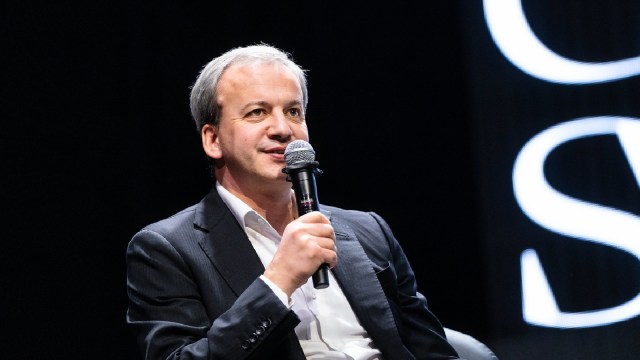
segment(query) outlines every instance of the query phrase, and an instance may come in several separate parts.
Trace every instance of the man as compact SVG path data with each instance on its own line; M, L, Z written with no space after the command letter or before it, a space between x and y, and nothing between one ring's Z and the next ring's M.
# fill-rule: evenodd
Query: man
M191 109L216 181L210 193L198 204L143 229L132 238L127 251L128 322L146 359L457 359L457 355L446 339L443 328L436 317L428 310L426 300L417 290L414 274L403 251L386 223L377 214L354 211L321 205L320 210L298 215L294 192L285 172L284 149L294 140L309 140L305 114L308 99L305 72L279 49L262 44L230 50L205 66L192 88ZM323 263L329 266L329 287L315 290L310 277Z

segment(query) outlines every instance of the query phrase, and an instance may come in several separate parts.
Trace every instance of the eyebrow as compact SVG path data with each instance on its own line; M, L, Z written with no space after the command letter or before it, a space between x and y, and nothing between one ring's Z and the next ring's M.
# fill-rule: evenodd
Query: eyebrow
M242 111L246 111L249 107L257 105L265 107L272 107L272 106L269 102L263 101L252 101L242 107ZM287 103L286 102L285 108L289 108L296 105L302 107L302 102L298 100L293 100Z

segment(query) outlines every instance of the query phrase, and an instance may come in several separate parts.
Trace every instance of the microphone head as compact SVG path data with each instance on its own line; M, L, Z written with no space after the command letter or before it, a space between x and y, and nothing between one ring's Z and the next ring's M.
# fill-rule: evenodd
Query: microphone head
M307 142L303 140L295 140L288 144L284 152L284 158L287 166L292 166L296 164L313 162L315 159L315 152L312 146Z

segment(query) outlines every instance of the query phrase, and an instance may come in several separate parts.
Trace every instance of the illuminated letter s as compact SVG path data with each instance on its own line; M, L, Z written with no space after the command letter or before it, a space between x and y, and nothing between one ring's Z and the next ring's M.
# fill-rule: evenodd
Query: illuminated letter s
M640 120L636 119L611 116L604 116L579 119L559 124L540 133L534 137L522 148L514 164L513 177L514 195L523 212L533 221L545 228L563 235L612 247L628 252L640 260L640 217L624 211L576 199L559 192L549 185L544 175L544 163L550 152L559 145L567 141L595 135L617 135L637 181L640 186ZM630 300L620 305L605 309L570 313L561 311L558 307L537 255L533 249L526 249L521 256L523 296L523 312L525 321L537 325L562 328L572 328L598 326L625 320L640 315L640 293Z

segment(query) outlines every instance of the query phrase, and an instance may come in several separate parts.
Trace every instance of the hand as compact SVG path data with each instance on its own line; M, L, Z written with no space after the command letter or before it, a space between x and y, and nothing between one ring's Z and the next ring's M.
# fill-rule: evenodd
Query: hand
M337 262L337 256L335 242L335 233L328 219L318 211L314 211L301 216L288 224L284 230L280 244L271 262L266 268L264 275L266 277L286 293L288 297L298 288L307 282L308 278L324 263L328 264L329 268L333 268Z

